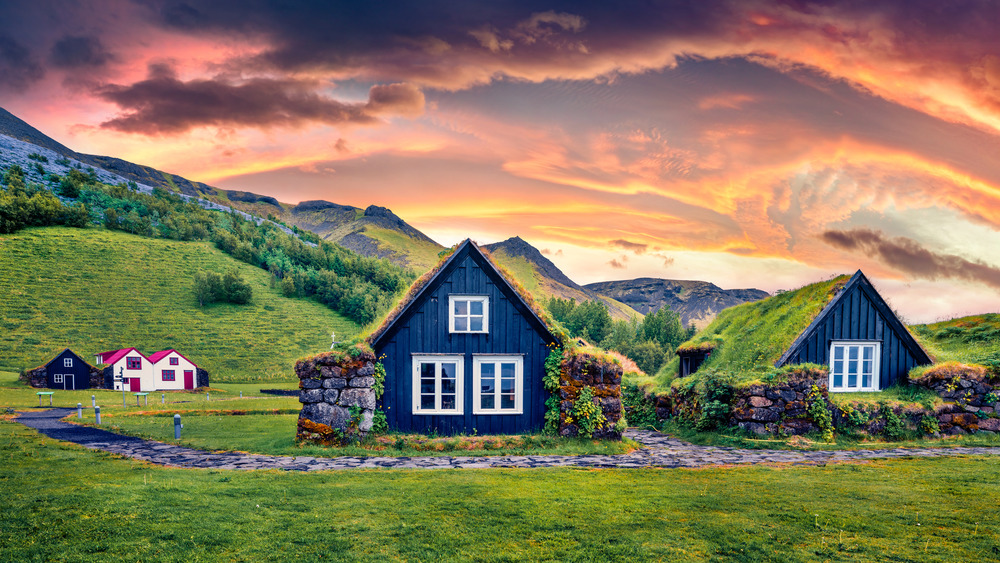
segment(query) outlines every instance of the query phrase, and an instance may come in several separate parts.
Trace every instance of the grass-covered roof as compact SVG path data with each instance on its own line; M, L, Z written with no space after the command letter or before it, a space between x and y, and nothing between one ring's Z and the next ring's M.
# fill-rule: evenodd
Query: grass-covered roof
M392 310L387 314L377 326L365 339L369 343L374 343L388 331L399 317L435 282L459 251L467 244L477 251L517 295L543 327L562 344L568 341L568 335L535 300L512 273L497 262L486 249L478 245L469 238L453 247L440 252L438 264L415 281Z
M796 339L845 286L850 277L844 274L829 280L808 285L797 290L785 292L759 301L744 304L725 309L704 329L678 347L678 354L688 350L712 350L699 371L711 368L729 373L739 378L752 379L774 370L775 364ZM640 382L648 392L664 392L677 373L679 360L676 356L654 376Z

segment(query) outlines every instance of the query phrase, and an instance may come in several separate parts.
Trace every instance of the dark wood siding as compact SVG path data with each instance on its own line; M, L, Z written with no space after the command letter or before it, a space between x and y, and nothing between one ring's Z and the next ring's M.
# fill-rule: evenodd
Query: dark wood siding
M66 349L47 364L46 367L47 387L54 389L90 389L90 372L89 365L70 350ZM54 378L55 374L72 375L72 382L65 379L63 383L55 383ZM73 360L73 366L68 368L64 366L64 359L69 358Z
M455 258L437 287L433 287L401 317L396 319L393 331L376 344L376 354L381 357L387 373L383 403L389 427L396 430L446 434L470 433L493 434L539 431L544 424L544 405L546 394L543 388L544 361L549 351L548 341L525 316L525 306L516 294L484 269L473 250ZM463 357L464 407L462 415L421 415L412 413L412 359L415 355L459 355ZM473 415L473 356L491 354L523 354L523 409L521 415ZM489 297L489 332L485 334L451 334L448 330L448 299L450 294L485 295Z
M910 369L922 363L906 344L912 341L908 334L901 336L898 332L902 325L869 284L857 283L845 288L845 293L838 298L796 342L787 355L783 364L811 363L829 365L830 342L855 340L866 341L877 341L881 343L880 388L885 388L905 379Z

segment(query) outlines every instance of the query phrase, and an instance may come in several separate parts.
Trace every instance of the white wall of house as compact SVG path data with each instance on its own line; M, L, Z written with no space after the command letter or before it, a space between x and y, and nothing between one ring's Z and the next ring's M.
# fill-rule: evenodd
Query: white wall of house
M153 366L153 377L156 390L181 390L185 389L185 371L193 372L193 385L197 387L197 367L174 350L167 355L159 359ZM168 380L164 380L164 371L173 371L174 375L173 381ZM171 359L177 362L175 365L171 365Z
M132 350L112 365L114 375L116 379L120 373L123 373L125 378L133 378L138 377L140 380L140 391L147 392L156 390L153 373L153 365L151 361L143 355L134 350ZM128 358L139 358L139 369L129 369L128 364ZM115 381L115 390L122 390L121 382ZM126 391L132 390L131 384L125 387Z

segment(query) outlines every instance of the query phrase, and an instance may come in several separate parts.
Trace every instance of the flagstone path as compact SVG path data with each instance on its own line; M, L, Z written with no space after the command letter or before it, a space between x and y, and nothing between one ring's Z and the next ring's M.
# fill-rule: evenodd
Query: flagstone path
M277 456L235 453L214 453L116 434L99 429L71 424L59 420L74 413L74 409L58 408L20 414L16 420L52 438L76 443L88 448L105 451L164 466L178 467L248 470L271 469L307 471L358 469L455 469L513 467L522 468L556 467L629 468L656 467L670 468L783 463L813 465L850 461L864 461L876 459L957 456L962 455L1000 455L1000 447L904 448L845 451L748 450L693 445L660 433L646 430L628 430L626 436L643 444L645 448L628 454L610 455L555 455L464 457L340 457L328 458Z

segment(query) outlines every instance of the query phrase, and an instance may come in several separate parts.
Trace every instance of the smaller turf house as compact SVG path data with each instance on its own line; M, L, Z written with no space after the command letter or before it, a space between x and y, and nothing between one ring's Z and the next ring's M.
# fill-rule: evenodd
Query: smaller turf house
M71 350L65 349L44 365L29 371L26 375L26 381L33 387L68 390L89 389L93 387L100 387L100 379L97 368L89 364Z
M455 433L508 434L537 431L544 426L546 392L543 386L544 362L552 346L558 343L557 338L531 305L531 299L520 291L476 244L467 239L458 246L449 257L417 282L400 304L368 339L376 355L383 363L386 374L382 404L389 428L401 431Z
M932 360L860 270L850 277L842 276L758 301L726 309L704 330L677 349L678 363L667 367L682 378L704 369L715 369L736 374L760 372L776 367L809 363L829 366L829 392L879 391L906 379L908 372L916 366L930 364Z

